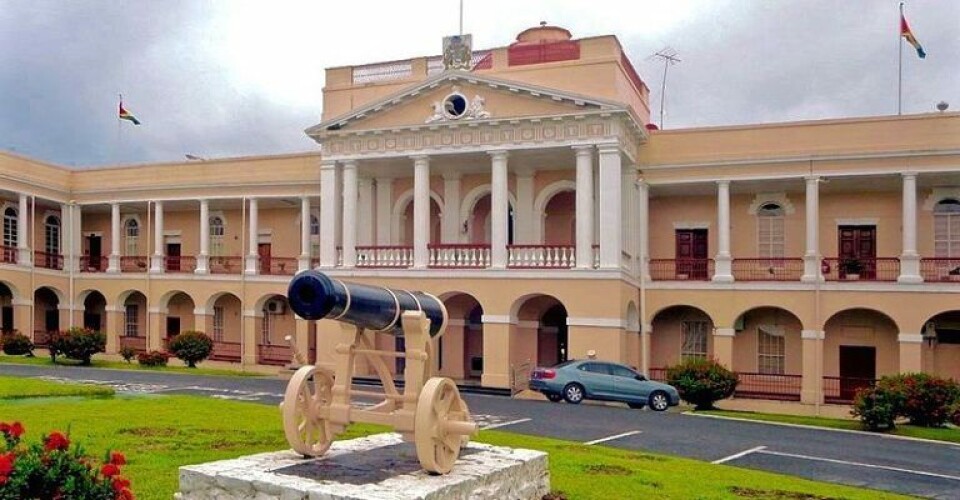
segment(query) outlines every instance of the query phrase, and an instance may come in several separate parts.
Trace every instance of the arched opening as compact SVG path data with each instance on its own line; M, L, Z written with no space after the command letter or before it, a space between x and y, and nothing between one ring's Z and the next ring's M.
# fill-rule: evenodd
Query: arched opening
M224 255L224 242L225 228L224 219L219 216L213 216L209 218L209 246L210 256L216 257L220 257Z
M241 300L236 296L229 293L222 293L212 301L212 305L207 312L205 330L214 342L214 349L210 359L219 361L240 362L242 353L241 340L241 325L242 319Z
M60 320L60 313L59 309L60 303L59 295L49 287L41 287L36 290L34 294L34 343L39 346L46 346L49 342L51 334L58 332L62 327Z
M960 381L960 356L960 310L952 310L935 315L925 322L922 332L924 343L923 347L922 360L923 371L942 377Z
M60 219L56 216L50 215L45 218L45 250L48 255L59 256L60 254L61 232L61 226Z
M470 294L458 293L442 299L448 311L449 322L446 332L437 342L437 367L441 375L457 379L480 379L483 369L483 327L481 319L483 314L483 309L478 300Z
M705 312L693 306L677 305L658 311L652 322L651 342L650 378L654 380L665 380L666 367L691 359L710 359L713 354L713 335L714 325L711 317Z
M414 217L414 203L412 198L406 205L402 212L401 223L403 239L401 244L406 245L413 245L414 239L414 228L415 224ZM429 239L428 244L439 244L441 241L441 209L436 199L430 198Z
M292 351L284 337L294 335L296 327L294 314L290 309L286 298L282 295L272 295L262 299L259 311L259 321L257 335L258 344L257 355L257 362L262 364L282 366L292 362Z
M565 306L557 298L547 295L537 295L526 299L517 309L516 318L517 318L514 366L526 365L529 361L530 366L553 366L569 359L567 313Z
M567 246L574 245L575 240L576 228L575 191L563 191L554 195L545 206L543 214L543 244L551 246Z
M15 263L17 260L18 232L18 213L16 209L12 207L6 207L3 213L3 251L2 260L6 263Z
M192 298L184 292L176 292L168 299L165 313L165 317L163 325L164 338L168 341L185 331L195 330L195 311L196 307Z
M492 240L491 211L491 204L492 198L490 193L488 192L477 199L469 213L466 223L466 227L468 238L468 242L472 244L490 244ZM515 226L515 216L512 202L508 206L508 218L507 245L514 244Z
M878 377L899 373L899 346L897 338L900 329L893 320L881 312L863 308L855 308L837 312L825 323L823 355L824 395L826 402L845 403L851 402L858 389L872 385Z
M122 333L120 339L120 346L134 349L135 351L140 352L146 350L147 301L145 295L137 290L121 295L122 311Z
M785 210L780 204L773 202L768 202L761 205L757 211L757 225L758 257L763 258L783 258L785 245L785 232L784 228L785 220Z
M124 256L135 257L140 255L139 250L140 225L137 219L133 218L125 220L124 227Z
M96 331L105 331L106 325L106 300L102 293L98 291L91 291L86 296L83 303L84 307L82 322L84 328ZM107 332L113 335L114 332Z
M0 281L0 332L5 333L9 333L15 331L15 320L13 304L14 295L12 290L4 283Z
M789 311L778 307L758 307L745 312L734 322L735 336L733 342L733 369L738 375L740 382L737 388L736 397L747 398L789 400L799 401L801 396L802 366L802 324L798 317Z
M960 200L949 198L939 201L934 207L934 256L938 258L960 258Z

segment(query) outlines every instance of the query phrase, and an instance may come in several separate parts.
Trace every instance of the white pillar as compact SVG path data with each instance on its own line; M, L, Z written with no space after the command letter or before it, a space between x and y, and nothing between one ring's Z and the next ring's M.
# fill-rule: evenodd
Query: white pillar
M374 188L372 178L360 177L358 180L358 208L357 212L358 222L357 245L362 246L373 246L374 238Z
M715 272L713 277L713 281L718 282L733 282L734 278L732 274L732 260L730 252L730 181L726 180L717 181L718 191L718 252L715 257Z
M60 237L60 246L64 261L63 270L69 272L76 269L75 255L73 251L73 240L72 235L75 230L73 224L74 220L72 212L72 206L67 204L61 204L60 207L61 232Z
M806 221L806 248L804 256L804 273L801 279L805 282L811 282L823 279L820 269L819 240L819 201L818 197L819 177L815 176L805 177L806 185L805 205Z
M900 257L900 274L898 281L902 283L922 283L923 279L920 273L920 257L917 251L917 173L902 173L902 253Z
M80 270L80 257L82 254L83 243L82 226L82 206L78 205L72 205L71 217L72 231L70 238L70 247L73 256L72 260L76 270Z
M599 153L600 219L600 269L619 269L621 265L622 240L621 227L622 210L621 201L621 172L622 166L619 148L616 143L598 146Z
M210 229L209 224L210 220L209 213L209 201L203 198L200 202L200 233L199 237L200 245L200 251L197 257L197 262L195 274L209 274L209 259Z
M309 269L311 261L311 250L310 229L311 225L310 198L304 195L301 199L301 214L300 235L301 253L298 260L298 273Z
M19 194L19 202L17 232L18 264L26 266L32 265L32 255L28 243L28 236L32 228L29 222L30 219L28 211L28 196L25 194Z
M442 224L442 242L445 244L454 244L461 243L461 227L462 221L459 220L461 196L461 174L457 172L452 172L443 174L444 184L444 204Z
M593 269L593 252L592 247L594 239L593 232L594 217L593 212L594 205L593 168L593 146L578 146L574 148L576 155L576 199L575 203L576 239L576 267L580 269Z
M349 268L356 267L357 212L358 190L357 165L355 161L346 161L343 168L343 193L342 200L343 204L342 237L343 266Z
M120 211L120 207L119 203L111 203L111 251L108 260L108 264L107 273L113 273L120 272Z
M391 233L392 190L393 178L380 177L376 179L376 224L377 228L376 243L379 246L387 246L392 244Z
M259 255L258 254L258 237L259 233L258 224L258 200L254 198L249 199L248 218L248 230L248 254L246 258L246 263L244 273L248 275L254 275L258 274Z
M507 266L507 255L509 204L507 166L508 153L502 150L490 152L492 160L491 191L491 267L502 269Z
M429 156L414 156L414 234L413 238L414 254L414 267L420 269L427 268L429 260L430 212L430 181Z
M649 184L642 181L639 184L639 204L640 258L640 272L644 280L649 282L651 279L649 272L649 263L650 259L649 250L650 231L649 218Z
M336 163L332 161L327 161L322 163L320 171L321 189L320 232L320 261L319 266L323 268L332 268L336 266L337 255L336 242L336 221L337 211L336 207L337 195L336 171L337 167Z
M164 269L164 243L163 232L164 234L163 213L163 201L157 201L153 203L155 208L154 221L154 253L151 260L151 264L150 273L161 273Z

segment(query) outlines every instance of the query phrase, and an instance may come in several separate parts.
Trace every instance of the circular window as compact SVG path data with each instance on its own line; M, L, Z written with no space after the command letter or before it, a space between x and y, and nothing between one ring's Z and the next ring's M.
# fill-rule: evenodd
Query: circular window
M459 119L467 112L467 101L464 95L457 93L447 95L443 102L444 106L444 112L449 119Z

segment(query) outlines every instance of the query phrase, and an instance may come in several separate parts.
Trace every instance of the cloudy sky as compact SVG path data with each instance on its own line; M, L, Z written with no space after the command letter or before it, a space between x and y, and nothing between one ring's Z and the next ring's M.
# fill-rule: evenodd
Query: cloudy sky
M458 31L458 0L349 1L295 0L0 0L0 148L54 163L79 166L182 160L185 154L215 157L307 151L314 147L301 131L319 121L324 68L440 53L441 37ZM651 105L657 115L663 66L647 57L665 46L674 48L683 62L669 69L666 105L666 128L752 123L897 113L898 1L889 0L522 0L465 0L465 32L472 33L476 49L509 44L518 32L543 20L568 28L578 37L616 33L653 92ZM944 0L907 0L907 19L929 56L921 61L907 44L903 50L903 112L930 112L941 99L960 110L960 2ZM139 128L116 119L117 96L122 92L127 109L144 122Z

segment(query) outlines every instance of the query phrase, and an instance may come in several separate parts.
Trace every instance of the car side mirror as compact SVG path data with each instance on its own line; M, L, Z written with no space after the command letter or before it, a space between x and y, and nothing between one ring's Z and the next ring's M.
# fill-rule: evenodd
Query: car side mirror
M640 381L644 381L647 379L641 374L637 374L635 377L636 380Z

